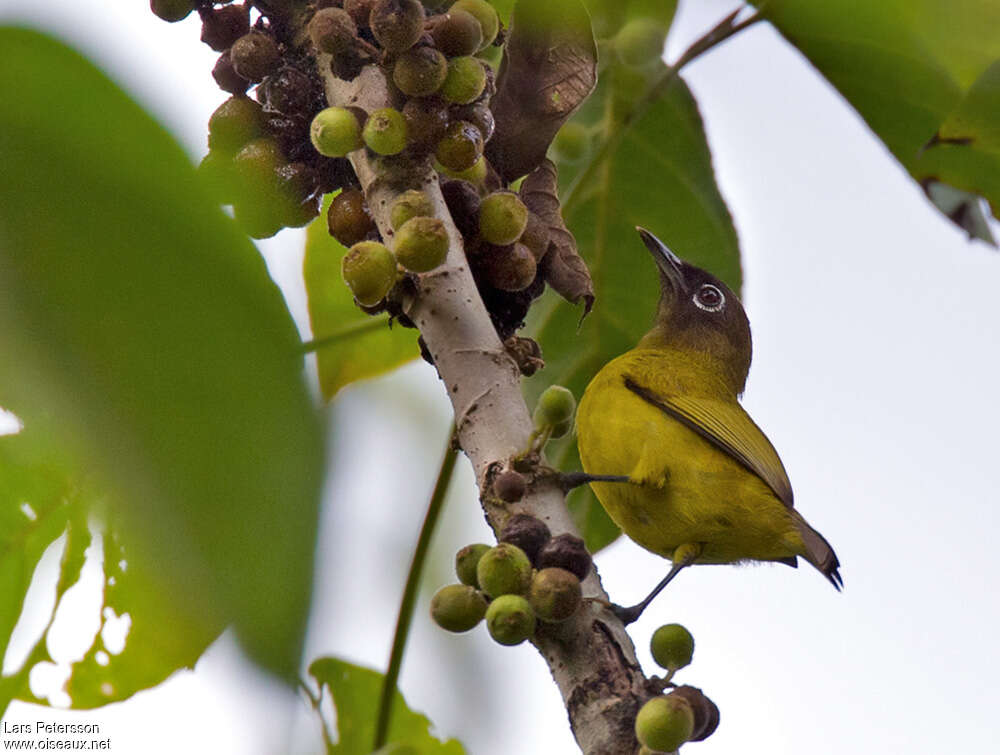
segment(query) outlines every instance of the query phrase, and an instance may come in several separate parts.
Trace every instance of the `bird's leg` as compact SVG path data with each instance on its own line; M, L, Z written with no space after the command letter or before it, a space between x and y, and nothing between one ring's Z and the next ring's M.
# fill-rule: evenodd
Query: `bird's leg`
M623 475L602 475L590 474L583 472L571 472L558 474L558 483L564 491L568 491L587 483L596 482L630 482L630 477Z
M652 601L672 580L680 571L694 562L701 552L701 545L694 543L690 543L679 546L674 550L672 567L668 573L645 598L639 603L630 607L623 607L616 604L611 605L612 611L626 626L639 618L646 608Z

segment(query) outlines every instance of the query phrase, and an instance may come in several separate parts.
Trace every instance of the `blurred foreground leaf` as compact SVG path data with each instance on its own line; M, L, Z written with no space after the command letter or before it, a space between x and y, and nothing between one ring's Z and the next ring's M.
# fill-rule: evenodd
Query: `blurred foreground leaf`
M859 3L854 0L770 0L758 3L764 16L835 86L918 182L934 180L988 199L996 216L1000 203L1000 47L1000 4L992 0L886 0L876 3Z
M366 755L370 753L375 731L377 712L384 674L332 657L321 657L310 663L309 672L321 687L327 689L332 696L336 712L337 742L327 741L328 755ZM408 745L421 755L463 755L465 749L458 740L452 739L442 742L429 733L430 722L427 717L410 709L401 694L395 691L392 718L387 741L393 744Z
M413 359L419 355L416 331L387 323L385 317L367 315L358 308L341 274L341 261L347 250L327 231L326 211L334 195L329 195L319 216L307 229L304 275L313 340L319 346L316 350L320 384L325 397L330 400L340 388L354 381L380 375Z
M53 481L22 467L27 483L43 486L33 499L45 504L66 487L98 491L85 504L111 524L124 546L129 586L120 585L118 608L132 612L135 647L125 646L134 668L109 681L118 700L190 663L225 624L232 622L251 658L291 680L296 673L310 600L313 555L324 451L320 424L303 381L299 339L280 293L268 276L259 253L204 192L188 159L171 137L87 60L60 43L31 30L0 28L0 166L0 396L0 402L22 418L26 430L45 441L32 460L58 460ZM104 692L84 685L82 676L70 681L75 704L90 705Z

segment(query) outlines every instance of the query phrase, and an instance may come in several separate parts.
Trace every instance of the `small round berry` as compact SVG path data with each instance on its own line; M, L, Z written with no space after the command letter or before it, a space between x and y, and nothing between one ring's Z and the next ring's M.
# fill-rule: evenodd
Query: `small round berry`
M462 104L470 103L477 99L483 92L486 84L486 74L484 66L477 58L470 56L460 56L448 60L446 77L440 87L440 94L446 100L453 103Z
M538 263L547 255L550 242L550 232L548 227L540 217L529 210L525 229L519 241L531 251Z
M238 75L233 67L228 50L219 56L212 70L212 76L221 90L234 94L244 94L252 82Z
M551 538L551 532L544 522L533 516L521 513L515 514L508 518L500 532L499 541L515 545L525 552L530 561L534 564L540 550ZM520 474L513 470L504 473Z
M645 18L636 18L626 23L615 36L613 42L614 48L621 62L630 67L642 67L659 60L662 56L667 30L664 26L655 19Z
M553 154L558 161L572 163L578 162L586 156L590 148L590 133L586 127L576 122L568 122L562 126L553 141L552 146Z
M252 31L236 40L230 49L230 55L233 66L238 75L253 82L259 82L277 68L280 62L280 52L274 39L267 34L256 31Z
M369 234L375 230L376 226L365 201L363 192L355 189L345 189L335 196L331 202L327 215L329 234L345 247L349 247L365 239Z
M484 142L488 142L495 131L495 119L491 110L485 102L480 101L461 106L453 106L451 110L451 116L453 120L462 120L470 122L478 128L482 135Z
M319 51L335 55L355 46L358 40L358 31L356 23L348 12L341 8L330 7L317 10L308 25L308 32L315 48Z
M253 139L261 135L264 131L265 117L261 107L256 101L244 96L234 96L222 103L211 115L208 122L208 142L210 150L233 154Z
M556 567L540 569L533 577L528 598L537 617L545 621L554 622L564 621L572 616L580 606L582 599L581 582L575 575L566 570Z
M651 638L651 651L654 661L662 667L672 672L689 665L693 657L694 639L690 632L682 625L674 623L661 626L653 634Z
M477 581L480 588L489 596L494 598L508 594L524 594L529 590L532 573L532 566L526 554L519 547L506 543L500 543L481 556L477 566Z
M400 111L393 108L382 108L374 110L368 117L362 131L362 137L365 143L373 152L383 155L392 155L400 153L406 148L408 128L405 119Z
M393 67L393 81L403 94L413 97L421 97L433 94L442 86L448 72L448 63L444 55L433 47L424 46L410 49L400 55Z
M635 734L641 744L656 751L673 752L691 737L693 730L693 714L689 704L680 697L658 696L647 701L638 712L635 721Z
M232 157L230 154L211 150L204 156L197 169L198 177L204 184L213 198L221 204L231 204L235 198Z
M353 245L342 260L342 274L345 281L360 304L370 306L376 304L385 297L395 283L397 270L395 260L389 249L380 243L372 241L362 241Z
M260 137L252 140L245 144L235 155L233 161L236 173L248 190L255 190L276 185L276 172L278 168L284 165L287 161L277 141L270 137Z
M310 139L317 152L327 157L342 157L364 146L360 125L354 113L346 108L336 107L328 107L315 114L310 127Z
M228 48L240 37L249 31L249 7L245 5L228 5L205 12L202 17L201 41L215 51L220 52Z
M483 38L483 29L477 18L467 11L459 9L452 9L447 13L436 17L430 31L435 44L442 53L448 57L466 56L475 54L482 46Z
M499 16L495 8L485 0L457 0L449 10L450 14L460 10L468 12L480 22L483 36L483 40L479 49L481 50L492 44L498 34L500 26Z
M525 598L519 595L507 594L496 598L491 602L485 614L488 631L493 639L500 644L507 646L513 646L519 644L529 638L534 633L536 620L530 604Z
M459 585L449 585L438 590L431 600L430 612L434 622L447 631L459 633L471 630L483 619L487 610L487 602L481 593L473 587L463 584Z
M523 474L512 469L508 469L499 473L494 480L493 485L495 493L501 500L511 503L521 500L526 492L527 482ZM521 546L521 543L506 538L501 534L500 540ZM506 532L511 522L507 522L502 532ZM527 553L531 558L531 552L526 548L522 548ZM527 515L515 515L513 518Z
M471 544L460 549L457 553L455 559L455 567L456 573L461 583L475 587L478 586L477 568L479 561L484 554L490 550L490 546L485 544Z
M572 419L576 406L575 396L567 388L557 385L550 385L539 397L534 413L534 422L536 427L543 427L560 423Z
M265 79L262 89L267 109L287 115L308 115L312 113L315 93L312 79L306 74L297 68L290 66L284 66L275 73Z
M707 738L717 729L720 718L720 712L715 703L704 694L701 689L688 685L682 685L673 689L668 696L676 696L687 700L692 709L694 721L693 731L688 741L701 741Z
M423 32L425 14L422 4L417 0L376 0L370 11L369 25L376 40L385 51L391 54L398 54L412 47L418 40Z
M482 157L483 147L482 135L474 125L465 121L456 121L449 124L435 151L435 156L439 163L449 170L459 172L470 168Z
M438 218L422 216L409 219L395 232L394 251L397 261L408 271L418 273L428 272L444 263L448 250L448 236L443 222Z
M414 189L410 189L398 196L394 201L390 209L390 225L396 231L409 220L416 217L433 216L434 212L433 203L425 192Z
M500 291L514 292L525 291L534 281L537 274L537 263L533 254L525 245L518 242L507 246L485 246L486 251L477 261L477 271L489 284Z
M437 97L409 98L403 107L402 112L407 123L408 135L411 146L428 151L433 149L444 134L449 122L449 113L447 104Z
M195 4L194 0L150 0L150 8L153 13L164 21L171 22L176 22L182 20L187 17L194 8Z
M586 578L591 568L591 555L587 552L583 539L570 534L564 533L554 537L545 544L539 551L536 562L539 569L550 567L558 567L569 571L582 581Z
M501 191L492 193L483 199L480 207L479 224L480 235L486 242L499 246L511 245L520 238L526 227L528 215L527 207L514 192Z

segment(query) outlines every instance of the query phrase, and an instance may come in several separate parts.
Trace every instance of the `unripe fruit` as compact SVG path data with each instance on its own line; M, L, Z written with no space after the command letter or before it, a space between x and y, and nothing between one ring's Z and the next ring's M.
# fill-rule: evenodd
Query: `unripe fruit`
M496 10L487 0L457 0L449 10L450 14L460 10L468 12L478 20L481 26L483 38L479 49L481 50L493 43L499 31L500 21Z
M506 520L499 536L499 541L517 546L527 555L530 561L534 563L540 550L551 537L551 532L545 523L536 517L524 513L513 515ZM507 470L515 474L521 475L514 470ZM495 486L499 487L496 482Z
M375 152L382 155L393 155L401 152L407 147L407 124L401 113L393 108L381 108L373 111L368 117L362 131L362 137L366 145Z
M261 32L253 31L237 39L230 49L230 57L237 74L253 82L258 82L276 69L280 62L280 53L276 42L268 35Z
M420 755L418 749L413 745L400 742L389 743L375 751L370 755Z
M552 429L550 435L550 439L556 439L561 438L570 433L573 427L573 423L571 419L558 423L552 426Z
M529 211L526 225L519 242L525 245L533 254L537 262L541 262L548 251L550 240L550 232L548 227L536 213Z
M478 265L479 272L488 283L498 290L510 292L523 291L531 285L537 274L537 265L534 255L524 244L517 243L501 247L490 246L487 253L482 256Z
M554 567L562 568L572 573L580 580L584 580L590 571L592 560L582 539L567 533L552 537L539 551L536 562L539 569Z
M648 700L638 712L635 721L635 731L637 739L643 745L657 751L673 752L691 737L693 730L693 715L689 704L679 697L659 696Z
M471 544L460 549L457 553L455 559L455 567L456 573L461 583L475 587L478 586L477 568L479 561L484 554L490 550L490 546L485 544Z
M483 43L483 29L477 18L467 11L459 9L452 9L446 14L437 17L431 29L431 34L437 48L448 57L466 56L475 54L481 47Z
M476 58L469 56L450 58L447 64L447 74L443 82L440 86L440 95L446 100L453 103L462 104L470 103L477 99L483 92L486 84L486 73L483 64Z
M545 621L554 622L564 621L572 616L580 606L582 599L581 581L573 574L566 570L556 567L540 569L533 577L529 593L529 601L537 617Z
M461 180L449 180L441 183L441 191L453 221L460 232L467 239L471 239L476 234L478 226L478 213L480 202L480 197L475 187L467 181Z
M380 243L372 241L361 241L352 246L342 261L342 275L358 302L363 305L371 306L382 300L395 283L397 270L395 260L389 249Z
M419 273L430 271L443 263L447 255L448 247L448 236L444 224L440 219L432 217L415 217L406 221L396 232L394 250L397 261L408 271Z
M452 171L463 171L473 166L482 155L483 149L482 135L474 125L465 121L457 121L449 124L435 151L435 157L442 166Z
M282 229L282 220L273 203L273 197L270 201L261 197L247 199L243 198L238 199L233 205L234 218L248 236L255 239L265 239L273 236Z
M613 42L615 50L621 62L628 66L639 67L648 65L660 59L662 55L667 29L655 19L645 18L636 18L625 24L615 36Z
M229 5L205 12L202 18L202 24L201 41L214 50L220 52L228 48L240 37L249 31L249 7L245 5Z
M373 35L381 47L390 54L398 54L412 47L422 35L425 14L422 4L417 0L376 0L371 9L369 24Z
M472 586L463 585L449 585L442 588L433 596L430 609L433 620L445 630L458 633L472 630L483 618L487 609L487 602L481 593Z
M499 473L494 480L493 485L495 493L500 499L509 503L519 501L524 495L527 485L524 475L512 469L508 469ZM521 543L505 538L501 535L500 540L512 543L521 547ZM532 553L526 548L521 548L531 557ZM509 520L502 531L506 532L510 523ZM512 519L517 517L526 515L515 515Z
M313 118L310 128L310 139L318 152L324 156L333 157L340 157L364 146L361 134L361 128L356 117L353 112L345 108L337 107L329 107L322 110Z
M208 121L208 142L210 150L233 154L250 141L263 133L265 121L265 117L259 104L246 96L236 96L226 100L213 112Z
M238 75L233 67L228 50L219 56L212 70L212 76L221 90L234 94L244 94L252 82Z
M526 227L528 214L527 208L516 194L504 191L492 193L483 199L480 207L479 228L481 237L489 243L500 246L510 245L519 239Z
M276 185L276 170L287 162L276 140L268 137L254 139L243 146L234 157L234 167L238 176L245 184L244 188L254 192Z
M654 661L662 667L672 672L689 665L693 657L694 639L690 632L682 625L674 623L661 626L653 634L651 638L651 651Z
M698 688L688 685L682 685L671 691L668 697L676 696L685 699L691 707L694 720L694 729L688 741L702 741L712 734L718 727L720 716L718 707Z
M571 419L575 411L576 403L573 393L563 386L550 385L539 397L533 416L535 426L539 428L560 423Z
M210 150L201 161L197 169L199 178L207 188L213 198L221 204L231 204L235 198L232 157L230 154L224 154L217 151Z
M358 40L358 31L356 23L348 12L341 8L330 7L317 10L308 25L308 31L314 47L319 51L335 55L354 46Z
M490 604L486 612L486 619L488 631L493 639L500 644L507 646L517 645L527 639L534 633L536 621L532 608L526 599L519 595L507 594L494 599Z
M434 206L427 194L419 190L411 189L398 196L393 203L390 209L390 224L394 230L398 230L405 223L414 217L433 216L434 212Z
M327 216L329 234L345 247L349 247L365 239L376 227L373 219L365 202L364 194L359 190L353 189L345 189L332 199Z
M433 149L444 134L449 122L449 112L446 103L435 97L409 99L405 104L402 111L407 124L408 138L412 146L427 150Z
M481 557L477 566L477 581L481 589L493 598L509 594L524 594L529 590L532 573L531 564L526 554L519 547L506 543L502 543L492 548Z
M587 127L575 122L568 122L562 126L552 143L552 150L557 160L569 163L575 163L582 159L589 152L590 144L590 135Z
M432 47L423 46L410 49L399 56L393 68L393 81L403 94L415 97L431 95L439 89L444 81L448 71L448 62L442 53Z
M194 0L150 0L150 8L153 13L163 20L169 22L176 22L185 18L194 8Z

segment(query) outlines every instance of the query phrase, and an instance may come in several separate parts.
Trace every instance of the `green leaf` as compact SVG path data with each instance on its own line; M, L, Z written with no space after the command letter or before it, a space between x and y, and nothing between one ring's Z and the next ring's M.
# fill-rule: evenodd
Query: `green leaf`
M527 383L531 399L552 382L566 386L579 398L595 373L608 361L634 346L653 321L659 289L655 266L636 234L635 225L647 227L682 257L714 273L738 292L741 279L738 242L732 219L715 183L711 157L696 103L684 82L676 78L627 128L623 125L667 68L661 63L648 72L616 64L609 65L601 74L597 90L573 120L593 130L593 144L611 144L607 152L595 152L582 164L560 165L563 192L563 214L590 269L598 299L592 313L580 324L580 311L548 293L529 314L528 331L540 344L547 368ZM587 487L572 494L568 504L589 548L593 551L613 541L619 533ZM581 468L574 439L566 438L548 445L548 457L561 469Z
M383 374L415 358L419 354L416 332L397 325L390 326L385 317L375 318L359 310L341 274L341 261L347 250L327 232L326 211L334 195L330 195L319 218L308 227L304 265L304 274L310 319L316 350L320 383L324 396L330 400L340 388L351 382Z
M87 480L88 489L99 491L125 547L128 569L139 575L135 590L149 590L145 603L162 602L171 610L132 618L135 628L172 613L189 617L176 643L201 645L230 621L253 659L291 680L296 673L311 594L312 562L324 456L323 433L302 376L301 346L291 317L258 252L204 191L177 142L80 54L34 31L0 28L0 163L0 354L0 401L20 416L27 430L49 440L46 455L66 461L62 480ZM136 652L172 654L167 627L152 636L138 634Z
M1000 4L992 0L885 0L875 3L859 3L854 0L774 0L758 4L766 17L839 90L918 183L933 179L987 198L995 213L1000 204L1000 153L997 140L1000 129L1000 110L996 108L1000 54Z
M336 725L338 735L336 743L327 741L327 752L331 755L365 755L371 752L374 737L378 705L384 678L384 674L332 657L321 657L310 663L309 672L321 687L330 691L336 710ZM432 736L429 731L430 723L426 716L411 710L398 690L394 694L393 711L387 742L409 745L422 755L463 755L465 749L457 739L450 739L444 742Z

